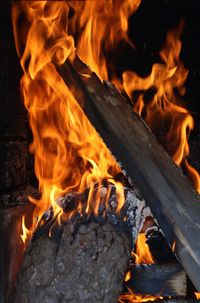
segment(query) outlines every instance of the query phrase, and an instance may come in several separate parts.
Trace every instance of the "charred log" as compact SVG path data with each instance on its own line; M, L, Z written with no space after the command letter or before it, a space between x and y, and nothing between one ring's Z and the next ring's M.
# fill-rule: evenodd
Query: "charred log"
M174 263L170 264L163 265L157 264L146 265L148 264L136 265L131 269L131 278L126 283L126 285L130 291L136 294L144 294L157 296L172 297L185 297L187 288L186 285L186 275L182 267L179 264Z
M102 213L98 215L76 214L69 220L64 220L65 215L75 207L77 202L82 201L84 210L84 201L87 196L86 192L79 195L69 195L60 199L59 202L65 210L65 213L61 219L62 223L59 227L49 216L46 223L37 231L29 248L25 256L22 268L18 278L13 302L17 303L46 302L50 302L54 303L59 302L106 302L117 302L118 296L122 292L124 275L127 269L133 243L136 239L139 230L147 212L144 203L137 198L132 190L126 188L126 204L118 216L116 213L116 196L115 191L111 190L110 194L109 204L103 215ZM104 195L101 202L106 198L106 190ZM49 231L51 235L49 238Z
M110 83L102 83L93 72L77 58L71 63L67 62L58 69L64 80L73 92L80 104L84 104L84 110L91 122L102 137L117 159L121 161L124 168L138 188L149 205L158 223L165 235L171 248L175 242L175 252L196 288L200 291L200 282L199 278L200 266L200 248L199 235L200 229L199 225L200 219L200 198L193 188L190 182L178 168L157 141L147 126L133 111L131 107L117 90Z
M122 290L122 284L124 273L129 259L130 247L126 238L114 231L110 224L100 224L92 222L78 227L70 223L65 226L61 238L59 242L53 240L46 235L34 242L26 255L21 273L16 287L17 293L14 302L25 303L38 302L50 302L54 303L61 302L117 302L118 296Z

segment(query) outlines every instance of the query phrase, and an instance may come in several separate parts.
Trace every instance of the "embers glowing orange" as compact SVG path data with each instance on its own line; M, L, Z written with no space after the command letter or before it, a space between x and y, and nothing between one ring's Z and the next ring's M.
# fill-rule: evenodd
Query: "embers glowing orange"
M28 111L30 124L33 134L33 142L30 148L35 157L35 172L39 182L41 197L40 201L31 199L36 205L34 216L40 219L45 210L52 206L56 215L62 212L55 200L60 196L72 191L80 192L89 187L93 188L93 184L105 178L113 180L113 176L120 171L118 165L93 127L89 122L68 88L58 73L55 66L64 63L67 58L72 59L75 53L74 40L68 33L69 22L68 17L70 6L76 7L75 2L61 1L23 1L14 3L12 12L14 32L16 47L24 73L21 82L21 89L25 105ZM116 186L119 199L118 212L122 206L124 197L122 185L118 182ZM97 207L88 201L87 211L97 213ZM21 24L17 23L21 17ZM24 24L22 17L24 13Z

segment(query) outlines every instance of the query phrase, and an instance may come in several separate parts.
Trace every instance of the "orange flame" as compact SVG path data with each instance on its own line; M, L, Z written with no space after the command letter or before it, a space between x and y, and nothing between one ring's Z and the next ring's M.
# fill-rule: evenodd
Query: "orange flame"
M148 245L146 243L146 238L145 233L140 233L138 236L138 238L136 244L136 253L132 253L135 258L135 263L138 264L143 264L141 263L148 264L153 264L154 262L151 256Z
M200 293L199 292L195 292L196 299L199 300L200 300Z
M29 239L30 241L31 235L31 231L30 233L29 229L26 228L25 221L25 215L23 215L22 218L22 232L21 236L20 236L24 244L26 244Z
M127 294L123 294L125 295L121 295L120 298L119 303L127 302L125 301L128 300L128 302L133 303L144 302L155 301L161 299L163 299L163 297L160 297L148 295L143 295Z
M12 12L14 32L16 47L24 73L21 82L21 89L25 105L28 111L30 124L33 134L33 142L30 147L30 151L35 155L35 172L39 182L39 186L42 196L40 200L31 200L37 205L35 214L39 219L45 210L52 206L56 215L62 211L55 201L59 196L72 191L80 192L87 188L92 188L94 183L106 178L112 178L120 169L103 142L85 116L72 94L56 70L54 63L63 64L67 58L73 58L75 50L73 37L68 34L69 21L68 16L70 8L78 9L77 2L41 1L23 1L14 3ZM121 183L116 183L112 181L116 186L119 202L117 212L121 208L124 202L124 197ZM87 212L97 212L98 207L90 203L89 198ZM86 16L88 5L87 1L82 3L80 7L84 6ZM19 24L19 18L25 14L24 23ZM89 20L84 21L84 14L79 22L91 24ZM75 20L71 19L71 27ZM93 8L93 2L89 2Z
M115 48L120 41L124 40L131 44L131 43L127 35L128 27L128 19L130 15L134 13L142 0L123 0L125 1L117 0L94 0L92 1L80 1L82 2L74 1L70 2L70 5L73 9L75 13L71 23L74 34L78 29L77 53L80 58L89 65L92 70L98 75L100 79L108 80L108 72L106 56L106 52Z
M61 64L68 58L73 59L75 53L96 72L100 79L106 80L110 79L106 53L116 47L122 39L132 45L127 34L129 16L135 12L142 0L50 1L23 1L14 3L12 13L13 25L16 47L24 73L20 83L25 105L28 111L30 124L33 134L33 142L30 149L35 156L35 170L42 195L40 201L31 199L37 206L34 215L39 219L45 210L52 206L55 214L61 215L61 211L56 202L57 197L72 191L81 192L87 187L91 187L86 211L98 214L98 194L95 206L92 197L92 190L95 182L100 182L105 178L109 179L114 177L120 170L101 139L87 119L68 88L56 70L54 63ZM176 88L181 96L185 93L184 84L188 73L179 58L181 49L180 35L182 25L177 30L169 32L164 46L160 53L161 63L153 65L151 74L143 79L131 71L123 72L123 87L131 99L134 91L143 91L134 102L134 110L141 115L153 130L156 124L167 124L168 131L164 138L164 142L160 139L172 156L176 164L186 168L196 188L200 193L200 181L198 172L186 161L189 151L188 139L190 131L194 126L193 118L186 108L181 106L180 98L173 92ZM136 257L136 263L154 263L145 242L144 234L140 234L137 242ZM124 196L121 183L112 181L116 185L118 200L118 212L124 203ZM131 302L146 302L157 298L149 296L144 297L133 295L129 296ZM145 99L145 91L152 88L156 90L151 102L147 103ZM23 216L22 223L23 232L22 240L26 242L26 237L29 233L25 225L25 219ZM114 82L122 88L119 80L115 79ZM25 15L24 22L18 19ZM81 204L77 211L81 211Z
M180 99L175 92L176 88L180 95L183 95L185 91L184 84L187 78L188 72L179 58L181 49L180 35L182 30L183 25L182 23L176 30L170 31L167 35L166 42L163 48L160 52L160 57L163 63L157 63L153 65L151 73L148 77L144 78L139 77L138 75L131 71L127 71L123 73L123 85L126 92L131 99L134 91L143 91L135 101L134 99L134 110L143 117L151 129L155 130L156 125L159 125L159 129L168 127L168 129L163 138L159 137L159 138L170 154L177 165L186 168L191 179L198 192L200 192L200 178L198 172L188 163L187 158L189 154L189 147L188 140L190 132L194 126L194 120L188 110L181 105ZM150 89L156 90L150 103L145 100L145 92Z

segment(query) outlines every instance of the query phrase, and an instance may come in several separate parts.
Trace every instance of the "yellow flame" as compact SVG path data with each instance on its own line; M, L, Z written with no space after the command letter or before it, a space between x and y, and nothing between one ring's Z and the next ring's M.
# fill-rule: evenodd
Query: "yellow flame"
M31 234L30 230L26 228L25 221L25 215L23 215L22 218L22 234L20 236L24 244L26 244L26 242L30 239L31 235Z
M146 243L146 238L145 233L139 233L138 238L136 244L136 253L132 252L133 256L134 258L135 256L135 263L138 264L144 263L145 264L153 264L154 262L151 256L148 245Z
M70 21L68 17L70 8L79 9L76 2L24 1L13 4L12 15L16 47L24 73L20 83L25 106L29 114L29 120L33 135L33 142L30 147L30 151L35 155L35 172L39 182L39 188L42 195L40 200L35 200L36 208L34 215L40 219L45 210L52 206L56 215L62 212L56 201L57 197L72 191L80 192L87 188L93 188L93 184L107 178L111 179L121 170L95 130L89 122L68 88L57 71L54 64L60 65L64 63L66 59L73 58L75 52L74 39L68 32L68 27L73 25L74 19ZM124 202L124 198L122 185L117 181L116 186L119 203L117 211L121 209ZM87 213L91 211L98 214L98 198L95 205L90 193L88 201ZM19 25L18 21L23 11L25 15L24 24ZM91 24L88 19L87 24L86 28ZM86 1L83 6L89 7Z
M131 278L131 271L128 271L125 276L124 282L125 281L126 282L130 280Z
M161 141L171 155L176 164L187 169L189 177L190 177L196 189L200 192L200 180L199 173L186 161L189 154L189 147L188 140L190 132L194 127L194 121L192 116L186 108L181 105L180 99L175 92L176 88L181 96L184 94L185 90L184 84L187 78L188 73L180 59L181 44L180 37L183 25L182 22L177 29L168 32L165 44L160 52L160 56L162 63L157 63L153 64L151 74L145 78L141 78L135 73L131 71L125 71L123 74L123 85L125 90L131 99L134 91L143 91L135 101L134 99L134 110L145 119L150 128L154 130L159 124L159 129L164 126L168 129L163 137ZM145 92L153 87L155 91L153 98L150 102L145 102Z
M163 297L154 296L148 295L143 295L127 294L123 294L125 295L121 295L120 298L119 302L121 303L126 302L127 299L129 301L127 302L133 303L144 302L155 301L159 299L163 299Z

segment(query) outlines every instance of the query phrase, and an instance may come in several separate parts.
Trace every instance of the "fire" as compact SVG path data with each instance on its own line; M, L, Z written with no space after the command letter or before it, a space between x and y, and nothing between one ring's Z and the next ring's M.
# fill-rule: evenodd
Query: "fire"
M35 155L35 172L39 182L39 189L42 195L40 201L31 199L37 206L34 216L40 218L45 211L52 205L55 215L62 213L55 200L60 196L72 191L80 192L87 188L92 188L95 182L99 182L103 179L111 179L115 185L113 177L120 171L119 167L101 139L87 119L70 91L56 70L55 65L64 63L67 58L73 59L75 52L74 39L68 32L70 21L68 17L70 8L78 9L77 2L54 1L24 1L14 3L12 12L13 24L16 47L24 74L21 80L21 89L24 102L29 115L29 120L33 135L33 142L30 147L30 151ZM124 199L122 185L118 182L116 186L119 199L118 212L122 206ZM87 211L97 213L97 206L90 203L89 198ZM24 23L19 24L19 19L25 14ZM80 6L88 6L87 1ZM71 21L71 27L75 21L74 17ZM82 18L80 22L85 22Z
M112 80L120 89L124 89L131 99L134 91L142 91L137 99L133 101L135 111L143 117L153 131L158 124L166 128L164 136L158 136L161 142L169 152L176 164L186 169L196 188L200 193L200 181L198 172L188 163L189 147L188 140L190 132L195 125L191 114L181 103L180 98L185 92L184 84L187 78L188 73L180 59L181 43L180 39L182 24L179 28L168 33L164 47L160 52L161 63L154 63L150 76L142 78L132 71L125 71L122 76L123 83L120 82L109 68L109 64L106 54L113 49L123 40L133 46L128 36L128 19L139 7L141 0L47 1L17 1L13 3L12 16L16 48L24 74L21 80L21 90L25 106L28 112L30 125L33 135L33 141L29 149L35 156L35 172L38 179L41 196L40 200L30 199L36 206L34 217L40 218L51 205L54 210L54 214L60 216L62 212L56 201L58 197L70 192L81 192L87 188L91 189L86 210L89 213L98 214L98 197L95 206L92 197L92 191L95 183L107 178L116 185L118 200L118 212L124 204L124 195L121 183L115 182L113 178L120 170L116 162L95 130L89 122L69 89L54 66L62 64L68 59L72 61L76 53L102 80ZM136 263L154 263L145 243L144 234L140 234L137 244L136 257ZM140 302L155 301L156 297L129 295L130 302ZM24 243L30 231L25 227L25 217L22 217L22 239ZM152 99L147 102L145 93L151 89L155 90ZM81 204L76 211L81 211ZM120 300L125 299L126 294Z
M181 44L180 37L182 31L183 23L176 29L168 32L165 44L163 48L160 52L160 57L163 63L155 63L152 68L151 74L145 78L141 78L135 73L131 71L125 71L123 74L123 85L126 92L132 100L133 91L142 91L137 99L133 100L134 104L134 109L147 123L151 129L158 133L156 126L159 125L159 129L163 128L164 134L158 134L158 138L168 151L177 165L186 169L192 181L198 192L200 192L200 180L199 173L188 163L187 158L189 154L189 148L188 139L191 131L194 127L194 121L192 116L188 110L182 106L179 95L174 91L177 90L180 95L184 95L185 91L184 84L187 78L188 73L180 59ZM145 100L145 92L151 89L154 89L154 95L150 101Z
M142 295L128 294L124 294L126 295L121 295L120 298L119 303L127 302L127 301L131 303L146 302L155 301L161 299L163 299L163 297L159 297L147 295Z
M73 9L75 13L71 23L73 31L73 33L78 32L79 37L77 43L77 53L80 58L89 65L92 70L98 75L100 79L108 80L108 63L105 55L109 50L114 49L120 41L124 40L131 44L127 34L128 28L128 18L136 11L140 4L141 0L123 0L125 1L117 0L95 0L91 1L73 1L69 4Z
M200 300L200 293L196 292L195 293L196 299L199 300Z
M154 263L154 262L151 256L148 246L145 242L146 242L146 238L145 233L140 233L138 236L138 238L136 244L136 253L133 253L133 255L135 258L135 263L138 264L144 263L145 264L150 264Z
M25 221L25 215L23 215L22 218L22 231L21 238L25 246L25 244L26 244L29 239L30 241L31 235L31 231L30 233L29 229L26 228Z

